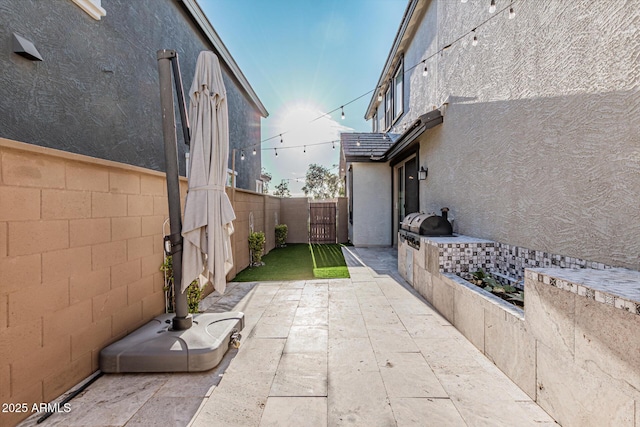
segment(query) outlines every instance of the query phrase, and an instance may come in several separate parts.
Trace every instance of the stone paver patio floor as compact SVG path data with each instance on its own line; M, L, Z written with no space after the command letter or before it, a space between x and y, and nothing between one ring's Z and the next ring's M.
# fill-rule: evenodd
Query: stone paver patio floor
M554 421L397 275L395 250L345 248L351 279L240 284L230 290L229 300L245 295L235 308L246 313L241 349L229 352L219 367L209 372L192 374L145 374L105 375L72 401L71 413L54 415L42 425L89 426L186 425L199 426L524 426L555 425ZM212 304L208 311L230 310L222 299ZM30 419L24 425L35 425L35 419Z

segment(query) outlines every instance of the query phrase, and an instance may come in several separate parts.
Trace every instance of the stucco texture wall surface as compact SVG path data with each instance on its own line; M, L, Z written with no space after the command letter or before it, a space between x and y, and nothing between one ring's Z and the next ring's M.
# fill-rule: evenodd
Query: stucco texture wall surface
M193 76L198 52L213 48L178 1L164 0L110 0L103 5L108 14L97 22L69 0L0 1L0 114L2 121L0 136L33 144L120 162L156 170L164 170L164 161L156 52L161 49L175 49L178 53L185 91L189 90ZM226 86L230 120L229 127L231 147L237 147L259 143L260 127L260 114L250 102L227 67L223 65L223 78ZM238 173L237 187L253 189L260 174L260 154L235 162ZM12 33L16 33L33 42L43 57L43 62L33 62L12 53ZM178 140L181 175L185 174L184 156L185 148L178 118Z
M601 2L583 1L540 0L515 3L516 17L510 20L505 12L477 30L478 46L471 46L471 34L430 60L430 73L425 79L420 66L408 73L404 116L395 129L448 100L443 124L423 134L420 141L420 164L429 168L429 178L421 183L420 208L427 213L448 205L460 233L551 252L640 270L640 218L638 214L640 195L640 64L640 39L637 32L640 10L635 2L613 0ZM405 53L406 63L409 67L489 18L488 5L475 2L438 1L430 3L423 22ZM498 9L509 4L498 1Z
M353 177L353 226L352 243L356 246L388 246L392 244L391 239L391 172L387 164L377 163L353 163L354 172Z

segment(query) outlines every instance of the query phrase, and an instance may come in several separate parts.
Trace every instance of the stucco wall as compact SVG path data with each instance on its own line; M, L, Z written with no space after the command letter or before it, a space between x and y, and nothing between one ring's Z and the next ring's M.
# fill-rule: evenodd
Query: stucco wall
M449 99L443 124L425 133L420 141L420 164L429 167L429 178L420 182L420 210L430 212L447 205L460 233L550 252L636 269L640 269L640 220L637 214L640 197L640 99L638 88L640 81L636 24L640 16L640 9L622 0L605 2L541 0L515 4L516 17L510 21L504 13L477 31L479 43L473 48L470 36L430 60L430 73L425 79L419 67L407 74L410 94L404 103L410 107L398 127ZM452 41L489 17L487 4L441 1L431 2L424 20L405 55L407 65L411 65Z
M391 170L388 164L376 163L353 163L353 209L352 242L355 246L391 246Z
M348 230L348 225L349 221L348 218L349 214L348 209L348 198L344 197L338 197L337 200L337 243L345 243L349 241Z
M161 49L175 49L178 53L185 92L190 89L198 53L212 48L177 0L110 0L102 5L108 14L98 21L94 20L70 0L23 0L0 2L0 115L3 119L0 136L29 143L157 170L164 170L164 161L156 52ZM224 63L223 76L228 98L230 147L243 147L260 142L260 114L250 102ZM253 190L260 173L260 150L254 157L248 151L243 162L236 158L237 187ZM13 53L12 36L14 32L33 42L45 60L34 63ZM185 144L179 142L180 171L184 175ZM178 118L178 137L183 140Z

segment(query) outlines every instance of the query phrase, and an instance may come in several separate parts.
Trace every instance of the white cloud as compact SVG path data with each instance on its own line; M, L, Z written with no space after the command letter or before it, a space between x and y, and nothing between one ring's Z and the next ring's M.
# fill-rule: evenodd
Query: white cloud
M272 189L284 179L289 180L289 187L293 196L303 196L301 189L304 185L304 179L309 164L314 163L330 168L339 163L339 141L341 132L352 132L351 128L341 125L334 117L340 120L340 111L334 112L333 117L322 116L323 112L318 108L306 104L296 103L276 112L269 120L270 125L266 126L264 134L277 137L262 143L262 166L273 176L270 188ZM282 134L283 143L280 143L280 134ZM274 156L277 150L278 156Z

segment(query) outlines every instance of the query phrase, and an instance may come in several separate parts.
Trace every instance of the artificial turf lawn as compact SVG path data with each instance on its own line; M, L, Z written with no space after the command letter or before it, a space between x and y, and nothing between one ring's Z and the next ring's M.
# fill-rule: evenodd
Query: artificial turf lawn
M299 280L305 280L319 278L350 278L341 249L341 245L335 244L312 245L306 244L290 244L285 247L274 249L261 259L265 265L258 267L249 267L239 273L233 280L238 282L261 281Z
M313 273L316 278L349 278L348 269L341 249L341 245L335 244L311 244L314 266Z

